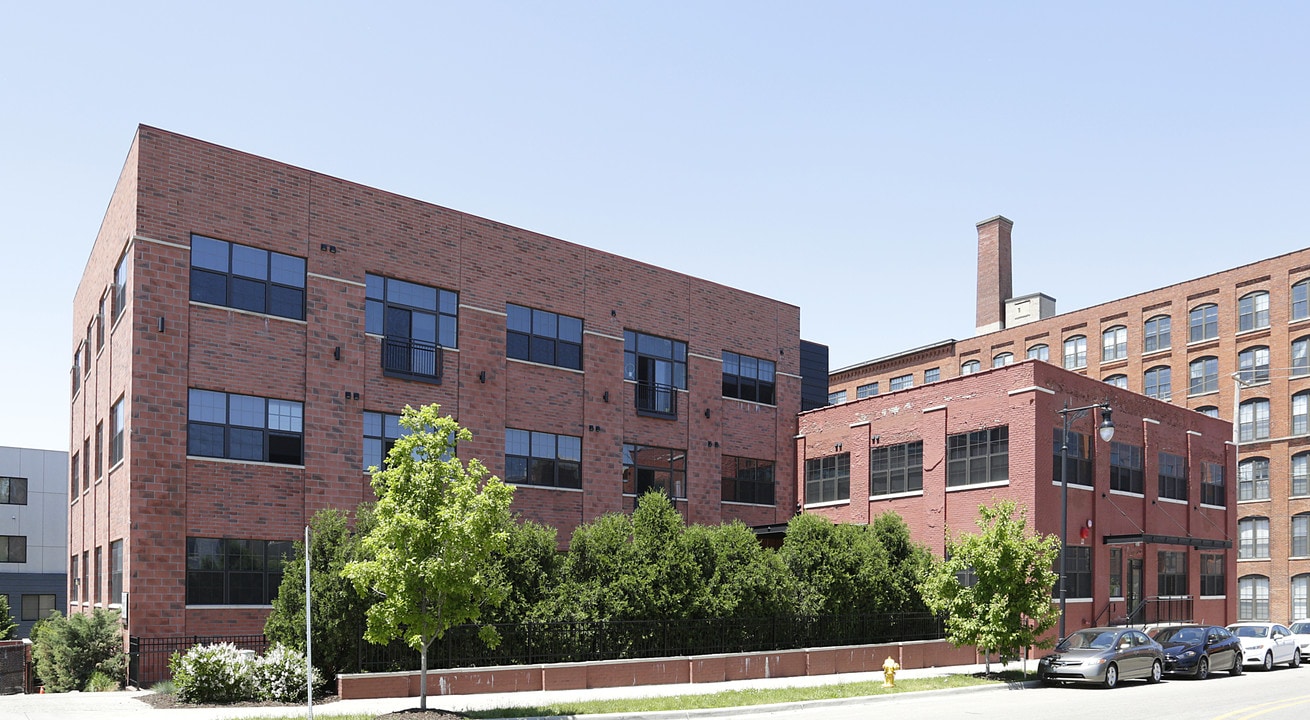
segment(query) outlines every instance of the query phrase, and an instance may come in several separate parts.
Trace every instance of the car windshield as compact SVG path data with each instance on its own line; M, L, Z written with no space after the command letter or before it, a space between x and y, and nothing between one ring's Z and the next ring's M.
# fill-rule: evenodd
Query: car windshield
M1161 643L1170 642L1186 644L1201 644L1204 636L1202 628L1165 628L1155 635L1156 640Z
M1302 622L1293 623L1290 628L1293 633L1302 634L1310 634L1310 622L1304 621Z
M1262 638L1268 636L1268 628L1261 626L1238 626L1230 629L1239 637L1256 638Z
M1084 630L1074 633L1060 644L1059 649L1107 649L1114 645L1118 633L1107 631Z

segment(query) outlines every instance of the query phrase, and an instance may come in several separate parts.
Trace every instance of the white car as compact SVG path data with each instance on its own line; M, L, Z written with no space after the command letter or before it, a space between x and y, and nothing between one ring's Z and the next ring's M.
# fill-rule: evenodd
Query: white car
M1227 629L1239 638L1243 648L1244 664L1258 665L1264 670L1269 671L1277 664L1285 663L1290 667L1299 667L1301 660L1301 653L1292 631L1284 625L1266 622L1240 622L1227 626Z
M1290 629L1294 636L1299 647L1300 653L1303 660L1310 660L1310 619L1302 619L1294 622L1290 625Z

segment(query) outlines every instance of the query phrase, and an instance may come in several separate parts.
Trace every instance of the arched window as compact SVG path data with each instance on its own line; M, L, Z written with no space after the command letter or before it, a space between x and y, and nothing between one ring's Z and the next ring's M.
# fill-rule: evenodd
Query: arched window
M1144 395L1162 400L1169 400L1171 395L1171 368L1167 366L1157 366L1147 370L1144 377Z
M976 373L980 371L981 365L978 360L972 360L962 363L960 373L962 375L967 375Z
M1270 378L1270 355L1268 346L1255 346L1239 351L1238 361L1239 379L1245 383L1251 383L1268 382Z
M995 368L1003 367L1013 363L1014 357L1012 353L1007 352L1001 353L995 356L992 361L992 367Z
M1248 294L1239 299L1238 306L1238 331L1242 332L1269 327L1269 293L1264 291L1257 291Z
M1115 326L1102 331L1102 362L1112 361L1127 358L1127 328L1123 326Z
M1302 497L1310 495L1310 452L1304 452L1291 456L1291 497Z
M1300 619L1310 617L1310 574L1302 574L1293 577L1291 581L1291 617Z
M1300 513L1291 517L1291 556L1299 558L1310 557L1310 513Z
M1269 580L1267 576L1251 575L1239 578L1238 585L1238 621L1269 621Z
M1087 344L1086 337L1081 335L1077 335L1064 340L1063 348L1064 352L1063 357L1063 367L1066 369L1076 369L1086 367L1087 357Z
M1238 468L1238 501L1259 500L1269 500L1270 467L1268 458L1257 458L1244 459L1240 462Z
M1192 309L1189 313L1189 342L1196 342L1215 338L1218 336L1217 305L1211 304L1204 304Z
M1144 352L1148 353L1160 350L1168 349L1171 345L1171 317L1167 315L1157 315L1147 320L1144 325Z
M1219 410L1217 406L1206 405L1196 408L1196 412L1200 413L1209 417L1219 418Z
M1304 319L1310 316L1310 280L1303 280L1292 285L1291 292L1292 301L1291 304L1291 320L1297 320ZM1305 615L1298 615L1295 617L1305 617Z
M1292 426L1291 430L1293 435L1298 435L1310 433L1310 391L1303 391L1292 396L1292 415L1291 420Z
M1294 340L1291 344L1291 375L1295 377L1310 374L1310 337L1303 337Z
M1212 356L1199 358L1189 363L1189 395L1200 395L1218 391L1218 358Z
M1265 517L1249 517L1240 519L1238 523L1239 548L1238 559L1269 559L1269 519Z
M1239 442L1247 442L1257 440L1268 439L1270 435L1270 404L1268 399L1258 398L1242 402L1239 407L1238 420L1238 432Z
M1049 347L1045 344L1037 344L1028 348L1027 353L1027 358L1050 362L1049 361Z
M1122 374L1116 374L1105 378L1103 382L1119 388L1127 389L1128 385L1128 379L1126 375Z

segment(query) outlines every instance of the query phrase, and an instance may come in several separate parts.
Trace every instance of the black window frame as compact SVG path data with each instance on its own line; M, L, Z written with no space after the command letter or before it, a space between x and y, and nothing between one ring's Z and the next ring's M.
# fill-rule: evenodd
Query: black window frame
M189 299L194 302L300 321L306 320L306 294L307 262L304 258L191 232L190 275ZM238 265L260 268L258 276L237 269ZM219 255L223 256L222 262L216 261Z
M24 535L0 535L0 563L27 564L27 554L28 538Z
M1221 597L1226 596L1226 559L1224 554L1214 553L1199 553L1200 592L1201 596Z
M576 370L583 370L582 355L584 324L582 319L568 315L506 302L506 357L513 359Z
M871 498L923 491L923 442L919 440L893 445L871 447L869 453L869 492Z
M687 496L687 461L686 450L631 443L624 443L623 448L622 492L625 496L638 497L651 490L658 489L674 500L685 500ZM662 463L654 461L661 458L665 459Z
M1271 475L1270 470L1271 464L1269 458L1258 456L1242 459L1238 464L1238 501L1261 501L1271 499L1270 490Z
M125 449L124 445L125 427L127 419L126 412L126 401L125 396L121 396L111 407L110 412L109 462L111 468L123 461Z
M678 415L678 391L687 389L687 367L688 347L686 342L629 329L624 329L624 379L635 383L634 394L634 406L639 415L676 419ZM666 371L669 382L661 382Z
M1187 553L1183 551L1158 550L1157 559L1157 595L1162 596L1178 597L1188 595L1187 558Z
M776 364L772 361L724 350L721 355L723 370L723 397L758 403L772 406L776 405Z
M949 435L947 439L947 487L961 487L1009 481L1008 448L1008 425ZM997 477L999 470L1005 477Z
M1238 333L1268 328L1270 324L1270 295L1268 291L1258 290L1246 294L1238 299ZM1263 309L1259 307L1261 298L1263 302Z
M1088 546L1066 545L1065 572L1065 597L1081 599L1093 597L1093 587L1092 548ZM1057 557L1057 576L1059 571L1058 566L1059 560ZM1059 589L1057 581L1056 592L1058 596Z
M1171 315L1163 314L1146 319L1144 326L1143 343L1144 347L1143 352L1148 353L1169 349L1171 345Z
M29 505L29 479L25 477L11 476L0 476L0 505Z
M97 480L103 477L105 468L104 465L104 455L105 443L103 425L103 421L96 423L95 436L95 476Z
M776 463L772 461L724 454L721 458L721 501L757 505L774 506L776 502Z
M805 462L805 501L807 505L849 501L850 497L850 452L844 452L817 458L807 458Z
M1091 436L1071 430L1069 434L1069 442L1067 451L1070 473L1068 484L1081 486L1090 488L1094 486L1094 445ZM1053 482L1060 483L1063 475L1062 448L1063 444L1063 427L1055 427L1053 431L1053 466L1052 474Z
M269 606L277 596L287 561L293 554L293 541L225 537L219 538L187 536L185 551L186 582L185 587L185 605L190 606ZM201 548L201 542L213 545ZM208 585L202 585L200 580L208 580ZM216 589L222 596L213 595ZM259 588L253 587L257 580Z
M408 434L409 430L399 424L400 415L381 412L363 411L363 444L362 448L363 464L363 471L367 473L372 465L369 459L375 454L370 448L371 443L376 443L378 448L376 468L385 469L387 458L396 441ZM375 425L377 432L372 432Z
M1184 456L1160 450L1158 454L1158 497L1184 501L1188 500L1188 488L1187 461Z
M246 462L256 462L303 467L305 459L304 428L304 403L299 401L193 388L188 389L187 456L199 458L218 458ZM262 426L233 421L233 399L261 401ZM269 427L274 418L270 413L271 402L284 403L299 410L298 414L286 416L279 413L276 417L296 420L300 430L289 430L279 427ZM202 401L207 398L214 399L222 395L224 422L208 418L218 407L212 403L207 405ZM234 453L234 448L253 448L255 433L259 436L260 457L250 457L238 451ZM216 455L211 448L215 438L222 444L222 452ZM215 436L216 431L222 435Z
M1144 478L1143 447L1122 442L1112 441L1110 452L1110 486L1111 491L1117 491L1140 495L1144 495Z
M1204 461L1201 465L1202 473L1200 485L1200 503L1214 507L1226 508L1226 484L1224 476L1224 465L1217 463Z
M581 489L582 437L508 427L505 430L505 471L502 479L508 484L575 489Z
M1218 338L1218 305L1211 303L1206 303L1195 307L1190 310L1188 315L1189 343L1201 342Z
M382 337L380 362L384 375L436 384L442 383L445 348L457 349L459 330L459 296L455 291L374 273L365 273L366 290L365 327L367 333Z

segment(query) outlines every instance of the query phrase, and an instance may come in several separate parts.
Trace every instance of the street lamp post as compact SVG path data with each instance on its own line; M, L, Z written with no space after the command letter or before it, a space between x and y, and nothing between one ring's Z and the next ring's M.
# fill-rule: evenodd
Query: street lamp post
M1063 431L1061 439L1061 518L1060 541L1059 602L1059 620L1058 635L1060 639L1066 638L1065 631L1067 589L1066 580L1068 543L1067 539L1068 473L1068 450L1071 414L1097 409L1101 410L1102 421L1098 429L1098 434L1103 441L1108 442L1114 437L1114 425L1112 419L1112 410L1108 402L1074 408L1070 408L1066 399L1063 409L1058 410L1063 420Z

